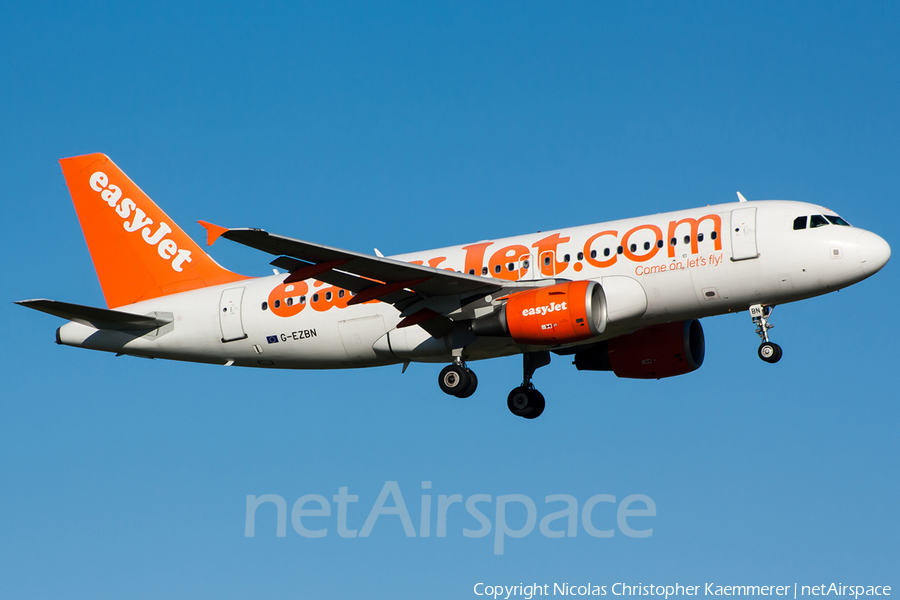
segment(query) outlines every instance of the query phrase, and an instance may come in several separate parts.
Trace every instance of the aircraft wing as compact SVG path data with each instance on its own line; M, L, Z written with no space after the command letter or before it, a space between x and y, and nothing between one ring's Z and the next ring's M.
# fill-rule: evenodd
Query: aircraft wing
M555 283L555 280L530 281L523 282L505 281L409 263L390 258L373 256L272 234L260 229L220 227L201 221L208 232L208 245L222 237L280 257L271 263L292 272L285 279L285 283L314 278L349 290L356 294L349 304L355 304L376 299L397 305L401 309L413 306L417 299L454 296L473 300L490 294L501 295Z

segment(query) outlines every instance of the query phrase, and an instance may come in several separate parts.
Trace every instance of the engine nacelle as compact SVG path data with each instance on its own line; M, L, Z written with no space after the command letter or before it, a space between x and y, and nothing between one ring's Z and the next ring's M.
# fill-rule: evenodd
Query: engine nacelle
M621 336L602 342L595 347L575 354L575 364L578 370L594 370L613 371L616 376L624 378L657 379L679 375L694 371L702 365L705 353L705 341L701 323L697 319L651 326L628 335Z
M472 331L477 335L509 335L516 343L551 346L581 341L600 335L606 327L606 300L600 285L594 281L573 281L511 294L502 309L492 315L473 322Z

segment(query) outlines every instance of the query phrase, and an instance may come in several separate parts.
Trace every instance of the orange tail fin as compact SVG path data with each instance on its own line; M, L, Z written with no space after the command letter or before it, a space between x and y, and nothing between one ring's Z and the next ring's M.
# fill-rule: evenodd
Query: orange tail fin
M207 254L105 155L99 153L63 159L60 162L108 307L114 308L153 298L190 290L247 279L220 266Z

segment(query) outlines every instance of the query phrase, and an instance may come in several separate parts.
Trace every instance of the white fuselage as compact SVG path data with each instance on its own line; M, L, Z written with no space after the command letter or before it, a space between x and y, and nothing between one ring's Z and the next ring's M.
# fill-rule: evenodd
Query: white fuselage
M888 259L891 250L879 236L857 228L833 224L796 230L792 227L797 216L836 215L823 207L786 200L732 203L526 235L392 257L399 260L507 280L596 280L609 292L610 310L617 310L617 301L629 303L621 309L642 311L624 327L610 327L594 340L610 338L654 324L746 310L753 304L773 305L804 299L846 287L876 273ZM156 298L116 309L136 314L171 313L175 322L146 334L95 329L72 322L60 327L56 338L63 344L139 356L252 367L307 369L362 367L414 361L449 362L453 341L434 339L419 326L396 329L403 316L393 305L376 301L344 307L350 294L316 280L297 283L292 289L283 286L284 273ZM481 337L465 343L465 359L476 360L533 350L505 337ZM499 300L490 298L475 307L451 303L433 307L438 313L477 316L491 311Z

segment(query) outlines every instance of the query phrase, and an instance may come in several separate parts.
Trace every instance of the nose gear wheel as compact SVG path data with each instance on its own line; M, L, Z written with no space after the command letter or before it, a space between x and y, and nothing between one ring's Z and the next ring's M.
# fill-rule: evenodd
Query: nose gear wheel
M783 351L779 345L769 341L768 330L775 326L768 321L775 306L765 306L757 304L750 307L750 313L753 321L756 325L756 333L761 338L762 342L758 349L758 355L762 360L771 364L777 363L782 357Z

